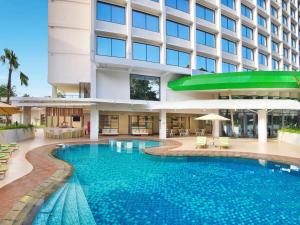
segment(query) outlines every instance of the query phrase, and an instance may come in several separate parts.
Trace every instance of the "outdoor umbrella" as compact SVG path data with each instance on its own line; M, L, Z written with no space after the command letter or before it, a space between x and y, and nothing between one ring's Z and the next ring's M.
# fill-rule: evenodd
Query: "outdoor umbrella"
M20 113L21 111L21 110L14 106L4 103L0 102L0 115L6 115L6 116Z
M207 115L196 118L195 120L199 120L214 121L228 121L229 119L225 117L219 116L221 115L213 114L207 114ZM214 133L214 129L216 129L214 125L213 127L213 133L212 131L213 140L213 145L214 143L214 137L215 139L214 135L215 131Z

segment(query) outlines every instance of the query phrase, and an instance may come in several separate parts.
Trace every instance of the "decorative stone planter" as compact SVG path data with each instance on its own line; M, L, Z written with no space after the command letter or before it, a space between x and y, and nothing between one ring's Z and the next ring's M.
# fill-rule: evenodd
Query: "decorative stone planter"
M286 142L287 143L296 145L300 146L300 134L295 133L285 132L279 131L278 134L278 140L282 142Z
M22 128L18 129L14 129L4 130L0 130L0 143L3 144L7 144L13 142L17 142L25 140L34 138L35 134L35 129L33 128Z

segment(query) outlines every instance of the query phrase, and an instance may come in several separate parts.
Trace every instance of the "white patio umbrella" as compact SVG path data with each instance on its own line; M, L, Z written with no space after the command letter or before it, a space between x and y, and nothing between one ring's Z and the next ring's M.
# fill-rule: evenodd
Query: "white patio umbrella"
M195 118L195 120L199 120L212 121L227 121L231 120L227 118L216 114L207 114L207 115ZM213 130L212 134L213 138L213 145L214 143L214 139L215 129L216 129L214 125L213 126Z

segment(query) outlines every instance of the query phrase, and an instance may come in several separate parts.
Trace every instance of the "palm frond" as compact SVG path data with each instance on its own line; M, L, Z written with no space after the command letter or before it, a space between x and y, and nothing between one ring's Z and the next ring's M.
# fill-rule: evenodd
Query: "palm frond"
M27 75L26 75L22 72L20 72L20 77L21 85L28 86L28 83L29 79Z

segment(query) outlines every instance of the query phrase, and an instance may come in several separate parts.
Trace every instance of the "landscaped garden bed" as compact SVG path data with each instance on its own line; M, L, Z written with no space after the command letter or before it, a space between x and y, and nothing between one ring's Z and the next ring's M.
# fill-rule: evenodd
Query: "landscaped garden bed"
M17 142L29 139L34 138L35 133L34 132L34 127L30 125L10 125L8 126L0 126L0 142L1 144L5 144L13 142Z
M284 128L280 130L279 129L278 136L278 140L284 142L292 144L299 145L300 147L300 128Z

